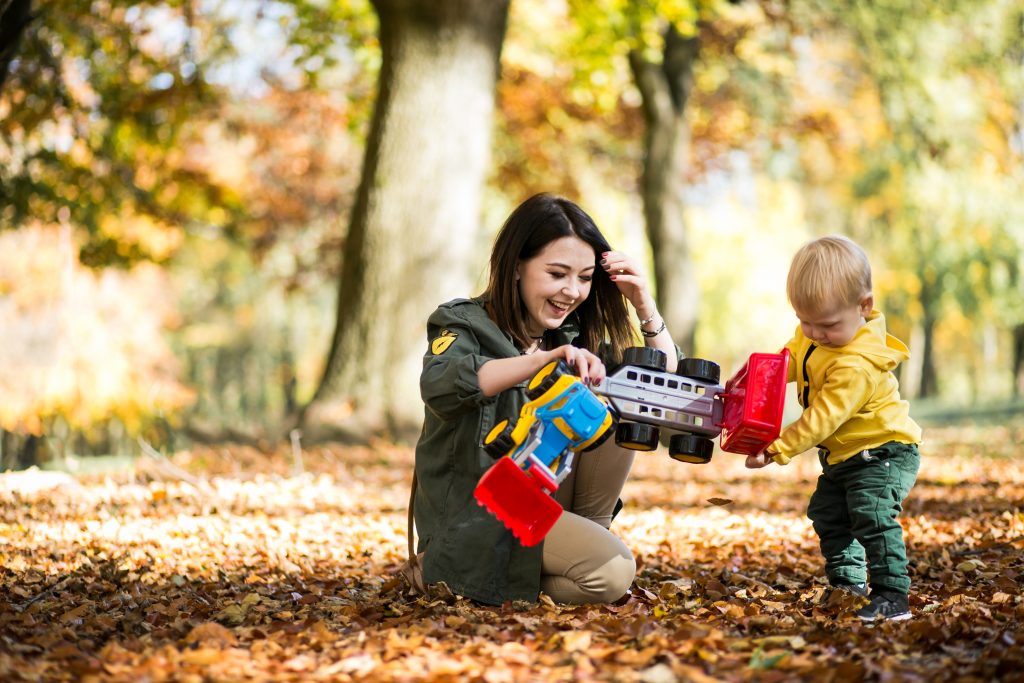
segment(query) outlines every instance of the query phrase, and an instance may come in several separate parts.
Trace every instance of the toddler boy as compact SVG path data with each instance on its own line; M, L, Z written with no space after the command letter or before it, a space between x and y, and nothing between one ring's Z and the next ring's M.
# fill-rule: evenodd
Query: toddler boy
M773 461L784 466L797 455L817 445L822 471L809 504L808 515L819 538L828 580L834 587L869 597L871 602L856 614L864 622L910 619L908 599L910 583L902 528L898 519L903 502L915 482L920 462L921 429L909 416L909 404L900 397L894 369L910 356L906 344L887 333L883 315L874 308L870 265L864 250L846 237L828 236L805 244L793 258L787 281L787 295L800 324L786 347L791 356L789 381L795 381L803 414L760 454L747 457L746 467L761 468Z

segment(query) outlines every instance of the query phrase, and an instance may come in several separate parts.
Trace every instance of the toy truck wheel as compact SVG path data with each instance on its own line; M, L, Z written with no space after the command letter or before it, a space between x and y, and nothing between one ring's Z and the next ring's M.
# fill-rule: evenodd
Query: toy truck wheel
M557 360L549 363L536 373L527 386L526 394L528 399L532 401L540 397L556 383L560 377L572 374L563 360Z
M671 437L669 444L669 456L678 461L696 464L705 464L711 461L714 445L713 440L690 434L676 434Z
M483 444L485 452L497 459L506 455L515 448L516 444L512 437L514 425L507 419L498 423L488 434Z
M617 432L616 424L613 417L611 425L607 428L603 434L594 441L581 450L584 452L588 452L594 450L607 441L609 437Z
M657 349L646 347L631 347L624 350L622 365L627 365L634 366L659 372L664 372L667 366L667 357L665 353Z
M681 360L675 373L679 376L685 377L710 384L718 384L720 379L720 366L716 363L707 360L696 358L687 358Z
M638 451L654 451L658 445L659 432L658 428L648 424L629 422L620 423L616 431L616 443L625 448Z

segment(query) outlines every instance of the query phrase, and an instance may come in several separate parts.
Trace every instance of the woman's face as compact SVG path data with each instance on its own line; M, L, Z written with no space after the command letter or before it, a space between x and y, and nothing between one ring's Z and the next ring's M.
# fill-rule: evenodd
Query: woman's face
M529 331L532 336L541 336L545 330L559 328L567 316L581 304L589 295L594 274L596 257L593 248L578 237L568 236L552 241L533 258L519 262L517 273L520 294L526 310Z

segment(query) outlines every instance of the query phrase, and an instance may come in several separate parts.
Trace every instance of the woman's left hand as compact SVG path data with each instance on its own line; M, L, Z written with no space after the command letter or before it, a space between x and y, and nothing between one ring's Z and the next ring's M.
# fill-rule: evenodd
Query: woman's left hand
M647 279L634 259L621 252L615 251L609 251L602 254L601 265L606 271L619 290L636 310L642 320L657 310L648 285Z

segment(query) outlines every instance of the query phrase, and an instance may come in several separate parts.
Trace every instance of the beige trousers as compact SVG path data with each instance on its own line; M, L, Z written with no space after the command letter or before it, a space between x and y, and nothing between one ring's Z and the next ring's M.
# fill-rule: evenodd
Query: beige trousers
M635 576L636 566L632 553L621 540L609 531L613 511L632 465L634 452L617 446L611 437L594 451L577 454L572 471L553 496L566 509L544 539L541 589L556 602L578 604L615 602L627 592Z

